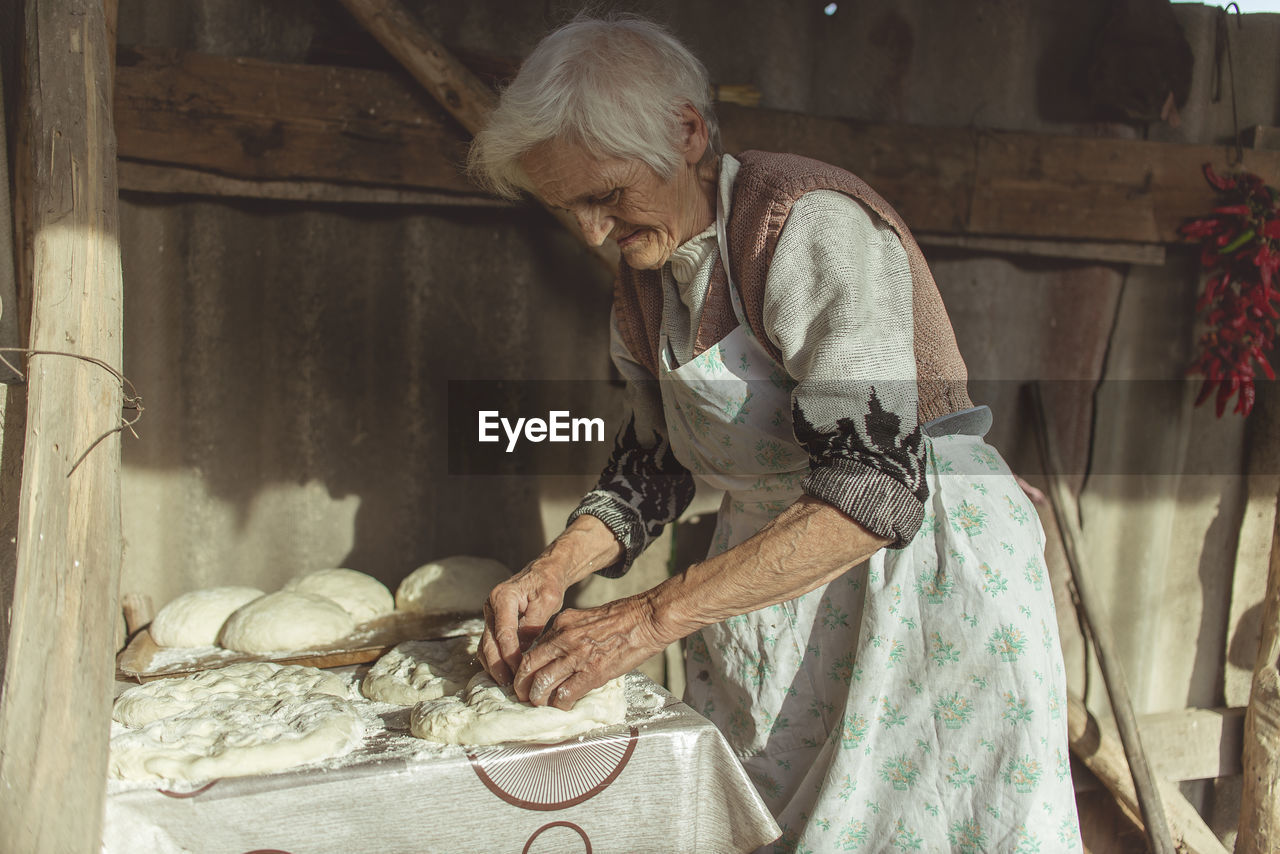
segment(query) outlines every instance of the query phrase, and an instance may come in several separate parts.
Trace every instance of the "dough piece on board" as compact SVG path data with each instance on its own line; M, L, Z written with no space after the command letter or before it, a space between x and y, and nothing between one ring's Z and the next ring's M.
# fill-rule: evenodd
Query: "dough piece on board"
M109 772L112 777L129 780L162 779L193 781L272 772L349 752L363 742L364 724L352 703L323 693L283 697L261 697L243 693L214 695L198 708L154 721L141 728L122 733L111 738Z
M262 590L245 586L223 586L187 592L177 597L164 606L151 622L149 629L152 640L161 647L198 647L215 645L220 631L229 616L242 606L264 595Z
M388 588L372 576L351 569L335 568L319 570L293 578L284 586L283 590L316 594L334 601L350 614L356 623L361 623L392 612L394 608L394 600Z
M590 730L623 723L628 712L623 677L619 677L584 695L570 711L564 711L550 706L536 707L518 700L510 689L497 685L487 673L482 671L472 678L463 694L420 703L411 712L411 733L417 737L446 743L480 745L511 741L559 741Z
M412 705L423 700L431 700L460 691L481 668L476 658L479 636L461 636L444 640L410 641L399 644L377 661L362 681L361 690L365 697L375 701L405 705Z
M505 565L492 559L469 556L452 556L430 562L418 568L401 582L396 592L395 601L396 609L422 613L461 612L479 613L489 593L497 584L510 578L511 574Z
M126 689L115 701L112 718L125 726L139 728L159 719L198 710L213 698L245 695L264 698L298 697L311 694L324 694L342 698L350 696L347 680L318 668L262 662L242 662L218 669L203 671L184 678L160 679Z
M219 643L225 648L248 653L262 653L307 650L339 639L351 633L355 624L350 614L334 601L318 595L281 590L264 596L241 607L228 618L220 634Z

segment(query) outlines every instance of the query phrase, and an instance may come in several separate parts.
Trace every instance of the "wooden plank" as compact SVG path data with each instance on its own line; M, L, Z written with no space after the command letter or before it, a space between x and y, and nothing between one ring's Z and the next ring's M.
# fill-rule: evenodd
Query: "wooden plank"
M920 245L959 249L974 252L1088 260L1106 263L1163 266L1166 256L1165 246L1159 244L1087 241L1046 240L958 235L944 235L914 232Z
M1262 633L1249 703L1245 719L1244 748L1242 761L1244 782L1241 813L1236 849L1241 854L1261 854L1274 851L1276 842L1280 839L1280 525L1273 541L1262 621Z
M511 202L485 195L439 192L432 190L310 180L285 181L241 179L201 170L121 159L119 166L120 190L157 194L249 198L321 203L399 205L411 206L508 208L514 206Z
M112 643L119 617L117 601L121 559L118 433L100 443L69 477L72 464L98 437L121 422L121 392L119 380L99 366L64 356L39 355L29 359L27 418L17 537L17 560L0 720L0 823L8 850L27 852L90 852L100 847L112 686ZM102 0L26 0L24 25L27 80L23 110L30 124L31 230L34 239L30 340L32 348L71 351L118 366L121 360L122 300L118 246L115 163Z
M1139 716L1139 726L1144 744L1148 749L1153 769L1159 777L1169 781L1185 781L1234 776L1241 773L1241 754L1243 742L1244 707L1209 709L1196 708Z
M1165 244L1178 242L1176 227L1187 218L1205 214L1215 204L1215 195L1200 173L1206 161L1227 173L1229 151L1224 147L968 129L865 124L852 121L723 105L718 108L727 151L755 148L803 154L850 169L876 188L915 230L940 233ZM1280 151L1245 150L1242 166L1273 185L1280 183Z
M198 650L168 649L158 646L146 628L136 634L116 659L117 677L141 682L184 675L247 661L264 661L327 668L374 661L396 645L405 641L439 639L479 633L483 628L482 620L474 614L458 613L423 614L409 612L396 612L361 624L348 637L309 649L259 655L214 648L202 648Z
M282 181L304 179L389 185L461 193L477 192L459 170L465 159L465 138L406 76L370 70L294 65L153 49L123 48L118 55L116 118L120 157L212 171L237 178Z
M1124 750L1111 727L1102 724L1088 712L1081 700L1074 695L1068 695L1068 736L1071 750L1113 795L1125 816L1138 827L1142 827L1141 812ZM1159 778L1156 783L1167 814L1170 834L1180 849L1197 854L1226 854L1225 848L1192 805L1188 802L1175 785Z

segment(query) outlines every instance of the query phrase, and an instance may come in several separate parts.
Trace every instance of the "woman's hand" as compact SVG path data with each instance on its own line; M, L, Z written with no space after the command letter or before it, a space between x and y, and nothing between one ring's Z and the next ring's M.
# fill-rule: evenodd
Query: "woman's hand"
M658 625L649 592L586 610L567 609L558 614L526 652L515 671L513 687L518 697L536 706L551 705L564 710L570 709L584 694L629 671L666 647L675 637L668 638Z
M480 661L496 682L509 686L523 653L562 606L566 587L561 580L563 576L545 563L534 561L514 577L494 587L484 605L485 628L478 649Z

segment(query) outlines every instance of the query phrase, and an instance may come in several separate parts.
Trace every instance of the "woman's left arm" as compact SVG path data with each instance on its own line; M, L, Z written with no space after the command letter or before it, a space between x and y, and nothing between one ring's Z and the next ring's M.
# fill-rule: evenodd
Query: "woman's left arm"
M536 705L551 705L568 710L585 692L635 667L670 644L702 628L728 618L795 598L836 578L891 542L874 534L830 504L807 495L800 498L749 539L730 550L691 567L647 591L588 610L567 609L556 616L546 636L525 653L513 681L517 695Z

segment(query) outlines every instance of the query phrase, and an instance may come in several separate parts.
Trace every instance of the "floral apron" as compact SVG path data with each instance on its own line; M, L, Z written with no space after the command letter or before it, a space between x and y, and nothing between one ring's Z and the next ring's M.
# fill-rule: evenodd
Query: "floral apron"
M1081 851L1068 759L1064 675L1038 517L1000 456L977 435L926 437L928 497L922 529L904 549L883 549L836 580L803 596L711 626L688 638L686 701L720 727L784 831L772 851L1056 852ZM710 554L720 554L747 539L799 497L809 458L791 431L791 379L754 338L731 280L729 289L739 324L728 336L684 365L676 366L664 331L660 341L660 385L672 447L678 459L705 483L725 491ZM727 272L722 210L718 211L719 243Z

